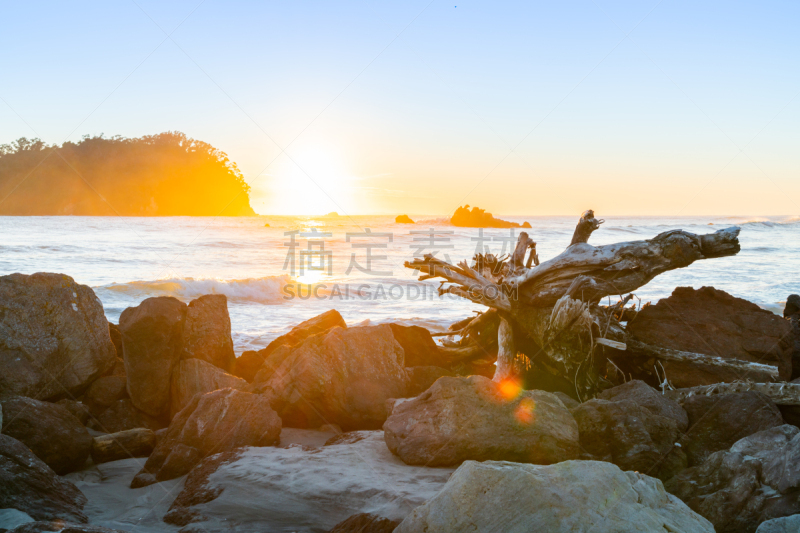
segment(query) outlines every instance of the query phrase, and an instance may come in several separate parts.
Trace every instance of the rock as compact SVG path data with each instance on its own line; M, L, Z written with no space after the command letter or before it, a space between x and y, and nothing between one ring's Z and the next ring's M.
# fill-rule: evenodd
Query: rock
M624 472L610 463L591 461L568 461L548 466L490 461L482 462L466 461L453 475L439 494L415 510L395 529L396 533L475 531L495 531L590 532L615 533L669 531L687 533L711 533L715 530L708 521L691 510L682 502L665 491L660 481L634 472Z
M408 378L403 362L403 350L395 340L389 325L349 328L332 328L326 333L307 338L296 346L283 345L270 354L254 381L255 389L270 396L274 408L288 427L316 428L325 423L336 423L346 431L357 429L377 429L386 421L386 399L406 396Z
M718 532L754 532L760 523L770 519L800 512L800 430L790 425L784 425L753 434L734 443L730 450L724 450L713 453L701 464L683 471L664 484L668 490L683 500L693 509L711 521Z
M94 415L99 414L111 405L121 399L127 397L127 379L123 376L112 376L114 375L99 378L93 382L85 394L83 398Z
M406 224L413 224L415 223L408 215L402 214L404 215L398 215L395 219L395 223Z
M64 408L85 426L86 426L90 418L90 411L88 406L81 402L74 400L62 399L55 403L61 406ZM0 427L2 424L2 420L0 417Z
M194 358L206 361L226 372L230 372L236 359L234 354L230 319L227 306L227 296L220 294L209 294L191 301L188 306L183 336L184 348L184 358Z
M0 434L0 508L13 508L26 513L35 520L52 520L59 519L85 523L87 519L82 510L87 501L85 496L72 484L58 477L55 472L29 450L25 445L8 435Z
M179 413L173 418L166 436L159 442L140 473L132 480L131 489L181 476L189 472L199 460L213 453L223 452L246 446L271 446L279 441L281 430L281 421L269 404L269 399L263 396L230 389L223 389L197 396Z
M409 377L408 388L407 392L408 396L416 396L426 391L441 377L449 376L453 378L454 374L448 370L437 366L416 366L406 368Z
M438 366L443 367L447 366L447 362L428 330L418 326L404 326L393 323L390 326L395 339L404 350L404 356L405 366L411 367L416 366Z
M564 392L557 391L552 393L561 400L562 404L568 409L570 410L580 405L580 403Z
M171 413L173 417L189 403L195 395L225 388L231 388L241 390L245 390L249 385L245 380L226 373L219 368L204 360L198 359L183 359L173 371L171 389Z
M497 219L490 213L485 212L485 210L475 207L474 206L470 212L469 205L457 208L450 221L452 225L460 227L497 228L518 228L523 226L517 223ZM531 227L526 221L527 227Z
M330 310L303 322L293 328L290 332L275 339L265 348L256 352L246 351L237 360L231 373L251 383L254 379L256 374L267 357L281 346L294 346L311 336L325 332L334 327L347 328L345 321L336 310Z
M769 520L761 523L755 533L795 533L800 532L800 514Z
M571 411L579 427L581 449L598 460L611 462L623 469L640 472L664 480L668 479L687 466L687 458L681 447L676 445L682 436L675 419L659 415L629 399L620 399L613 401L594 399L583 403Z
M60 520L55 521L40 521L27 523L7 532L10 533L47 533L51 532L64 533L127 533L127 532L115 529L110 529L105 527L83 524L76 524L66 523Z
M400 523L400 520L391 520L369 513L360 513L350 517L336 525L329 533L392 533Z
M209 477L222 465L236 460L241 456L241 452L237 450L218 453L206 458L190 471L185 481L183 488L171 505L168 512L162 520L166 523L178 526L185 526L190 523L208 519L190 508L193 506L205 504L217 498L222 492L222 488L210 486Z
M596 398L610 401L631 400L650 411L654 414L674 419L679 430L684 433L688 427L688 415L679 403L666 397L658 391L640 380L633 380L626 383L601 392Z
M115 348L116 352L117 358L122 359L123 355L122 336L121 332L118 325L109 322L108 324L110 337Z
M20 525L32 522L34 521L28 514L13 508L7 509L0 509L0 528L4 531L12 529Z
M705 396L691 396L682 403L689 417L689 428L682 445L688 457L690 465L699 465L713 452L727 449L738 440L763 430L782 425L784 423L779 410L769 398L761 393L750 391L746 392L709 397Z
M454 469L408 466L390 453L384 442L382 431L361 431L365 436L354 443L315 447L292 445L281 436L281 447L244 448L235 458L221 457L218 466L213 465L216 456L207 458L187 476L184 488L168 514L184 521L204 521L199 525L209 531L227 531L234 516L237 527L241 531L277 531L320 532L329 530L354 514L370 513L392 520L401 520L409 511L435 496L451 475ZM300 441L307 442L319 432L313 430L287 429L287 437L297 434ZM197 470L213 470L197 476Z
M785 319L800 315L800 295L795 294L788 296L783 315Z
M482 376L472 376L468 378L442 377L420 396L397 404L384 425L386 445L407 464L432 466L456 465L466 460L503 460L547 464L577 458L579 437L577 424L570 413L556 397L544 391L513 391L510 395L496 383Z
M136 428L147 428L155 431L166 427L168 423L163 419L152 417L136 409L130 399L123 399L114 403L100 414L94 417L90 420L89 427L105 433L115 433Z
M91 456L95 464L99 464L134 457L148 457L156 445L156 436L152 430L144 428L136 428L120 432L94 437L91 449Z
M169 407L170 379L172 371L177 364L183 350L182 337L187 305L172 297L156 297L146 299L136 307L128 308L122 312L120 319L128 391L133 404L140 410L154 417L167 413Z
M711 355L777 366L781 380L788 380L792 372L792 360L791 326L787 321L755 304L710 287L704 287L698 290L687 287L680 287L675 289L670 297L642 309L628 325L627 330L636 339L648 344L678 350ZM678 388L706 385L721 382L732 382L743 378L735 372L717 367L704 367L694 364L663 361L664 368L671 383Z
M89 456L92 440L91 436L81 422L62 406L29 398L16 396L1 400L5 419L2 433L19 441L32 450L35 455L60 475L81 468Z
M235 361L232 367L231 374L243 379L248 382L252 382L254 378L264 361L263 357L259 351L250 351L244 351Z
M52 399L80 393L88 384L111 368L115 359L115 349L111 340L102 305L90 287L76 283L71 277L62 274L38 273L33 275L13 274L0 277L0 396L20 395L44 399Z

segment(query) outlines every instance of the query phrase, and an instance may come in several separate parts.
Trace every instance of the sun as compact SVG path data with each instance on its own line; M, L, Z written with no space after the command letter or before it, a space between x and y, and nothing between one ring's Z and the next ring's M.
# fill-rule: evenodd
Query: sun
M331 146L305 146L288 154L283 154L273 166L274 170L268 173L268 179L262 194L266 196L265 213L277 215L318 215L334 212L348 214L356 212L358 206L357 191L353 186L354 179L338 151Z

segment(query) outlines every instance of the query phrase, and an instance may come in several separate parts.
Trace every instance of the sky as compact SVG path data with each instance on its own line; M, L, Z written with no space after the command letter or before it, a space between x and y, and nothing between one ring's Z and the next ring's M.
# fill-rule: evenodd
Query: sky
M573 215L591 207L600 215L799 215L800 203L800 2L694 2L673 0L532 2L409 0L401 2L252 2L192 1L16 2L1 0L0 145L27 136L58 144L90 135L133 137L176 130L221 148L234 160L252 187L251 206L261 214L450 214L462 204L478 205L498 215Z

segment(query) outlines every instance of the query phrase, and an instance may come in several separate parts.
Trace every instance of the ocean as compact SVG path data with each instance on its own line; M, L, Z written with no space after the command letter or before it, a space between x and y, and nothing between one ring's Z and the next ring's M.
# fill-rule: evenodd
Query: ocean
M46 272L64 273L93 288L103 305L108 319L116 323L122 311L148 297L168 295L187 301L209 292L227 295L236 353L260 348L301 321L335 307L350 325L394 322L419 325L438 331L482 308L452 296L437 297L438 280L419 282L403 262L428 252L455 262L471 259L478 245L497 255L511 251L519 231L452 227L445 218L415 217L415 225L396 224L390 216L308 216L286 217L261 216L236 218L222 217L0 217L0 274ZM692 266L663 274L636 292L636 304L667 297L677 286L713 286L780 314L789 293L800 293L800 217L609 217L589 241L593 245L644 239L675 228L700 234L739 225L742 250L737 256L696 262ZM528 232L535 241L542 262L558 254L569 244L578 216L552 217L501 217L533 225Z

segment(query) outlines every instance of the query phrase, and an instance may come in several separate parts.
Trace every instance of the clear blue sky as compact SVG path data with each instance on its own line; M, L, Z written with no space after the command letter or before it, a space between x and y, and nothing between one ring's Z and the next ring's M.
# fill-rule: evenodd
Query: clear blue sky
M59 143L89 134L137 136L175 129L225 150L253 184L253 208L264 213L341 210L356 213L449 213L461 202L484 207L498 214L572 214L589 207L606 214L800 214L800 2L689 2L672 0L632 2L446 2L435 0L392 2L159 2L138 0L106 2L0 2L2 62L0 74L0 144L24 136Z

